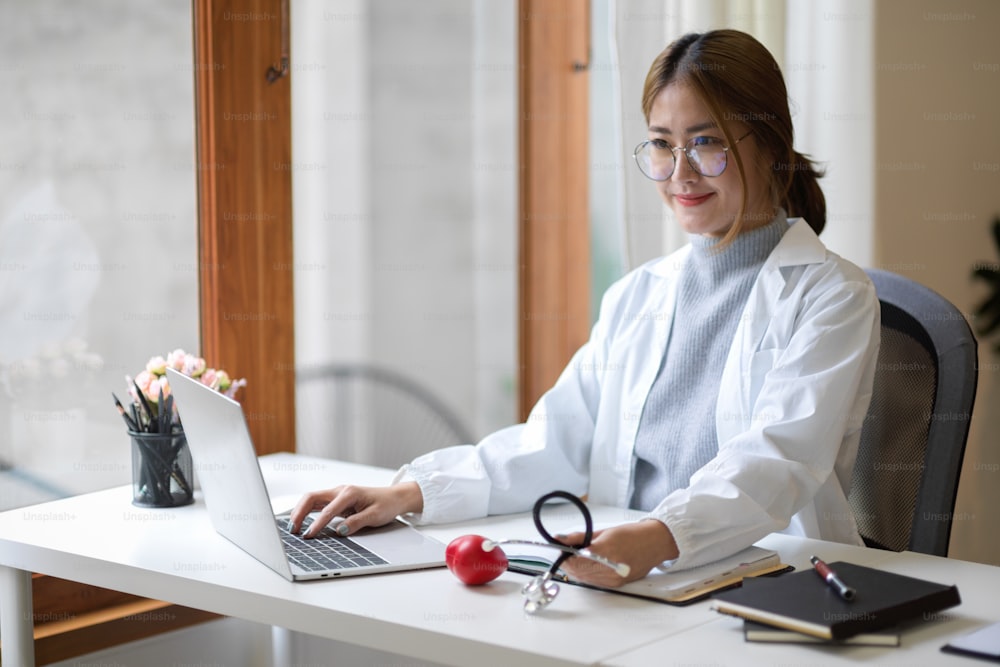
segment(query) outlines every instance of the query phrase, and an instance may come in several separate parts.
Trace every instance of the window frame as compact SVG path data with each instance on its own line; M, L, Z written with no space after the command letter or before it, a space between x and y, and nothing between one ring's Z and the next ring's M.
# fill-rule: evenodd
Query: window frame
M588 191L589 175L589 104L590 4L588 0L518 0L518 42L519 62L518 129L520 172L518 185L519 239L519 389L518 400L520 420L526 420L531 409L544 392L552 386L576 350L586 341L590 325L590 236Z
M269 82L267 72L281 61L288 27L281 0L194 0L196 142L198 209L200 326L202 356L249 379L240 396L258 455L295 450L295 398L292 213L291 105L290 77L284 76ZM218 16L246 16L260 20L218 21Z

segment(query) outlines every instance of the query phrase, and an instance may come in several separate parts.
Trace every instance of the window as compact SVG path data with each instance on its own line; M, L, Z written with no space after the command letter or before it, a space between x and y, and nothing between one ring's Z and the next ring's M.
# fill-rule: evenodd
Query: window
M178 347L198 350L198 276L190 3L179 0L80 5L49 0L21 5L0 5L0 21L6 28L0 47L0 83L7 92L0 131L0 300L0 457L0 508L4 509L127 483L130 478L129 443L122 420L114 410L110 391L125 399L125 376L138 374L150 357Z

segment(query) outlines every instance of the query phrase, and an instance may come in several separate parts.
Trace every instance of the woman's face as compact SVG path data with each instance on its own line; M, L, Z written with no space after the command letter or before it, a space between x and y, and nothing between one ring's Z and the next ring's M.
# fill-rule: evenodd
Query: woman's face
M722 237L734 223L742 200L742 188L732 146L727 156L727 166L721 175L714 177L703 176L692 168L682 150L675 153L675 169L668 180L655 183L662 199L672 210L681 227L689 233ZM669 84L654 99L649 118L649 138L666 140L672 147L685 146L693 137L711 137L726 144L725 135L714 122L702 101L685 84ZM769 187L765 177L766 168L752 132L738 143L746 174L748 191L744 214L746 230L767 224L773 218L775 206L770 200ZM734 120L728 129L734 138L741 137L751 129L744 124Z

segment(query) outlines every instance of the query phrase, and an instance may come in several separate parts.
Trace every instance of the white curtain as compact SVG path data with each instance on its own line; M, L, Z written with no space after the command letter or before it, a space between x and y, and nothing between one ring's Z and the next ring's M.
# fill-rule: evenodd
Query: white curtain
M796 148L826 166L827 175L821 182L827 199L828 223L822 238L832 249L864 267L872 263L874 152L872 148L873 106L873 61L871 0L821 0L806 3L793 0L610 0L595 3L595 13L606 10L611 78L618 122L615 132L618 154L626 157L617 187L618 227L621 232L625 270L682 245L687 241L662 205L655 191L631 163L632 148L647 135L640 107L641 90L650 62L669 42L687 32L732 27L752 34L770 49L785 74L796 132ZM595 25L603 25L601 17L595 15Z

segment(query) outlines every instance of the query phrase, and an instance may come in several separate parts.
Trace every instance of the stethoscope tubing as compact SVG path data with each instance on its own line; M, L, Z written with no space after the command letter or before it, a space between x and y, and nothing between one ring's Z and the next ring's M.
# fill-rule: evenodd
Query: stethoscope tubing
M597 554L592 553L587 547L582 549L554 542L543 542L521 539L512 539L492 540L488 539L483 541L482 546L483 551L492 551L495 547L503 545L518 545L535 546L556 549L569 556L577 556L597 562L614 570L619 576L627 577L630 572L630 565L623 563L617 563Z

